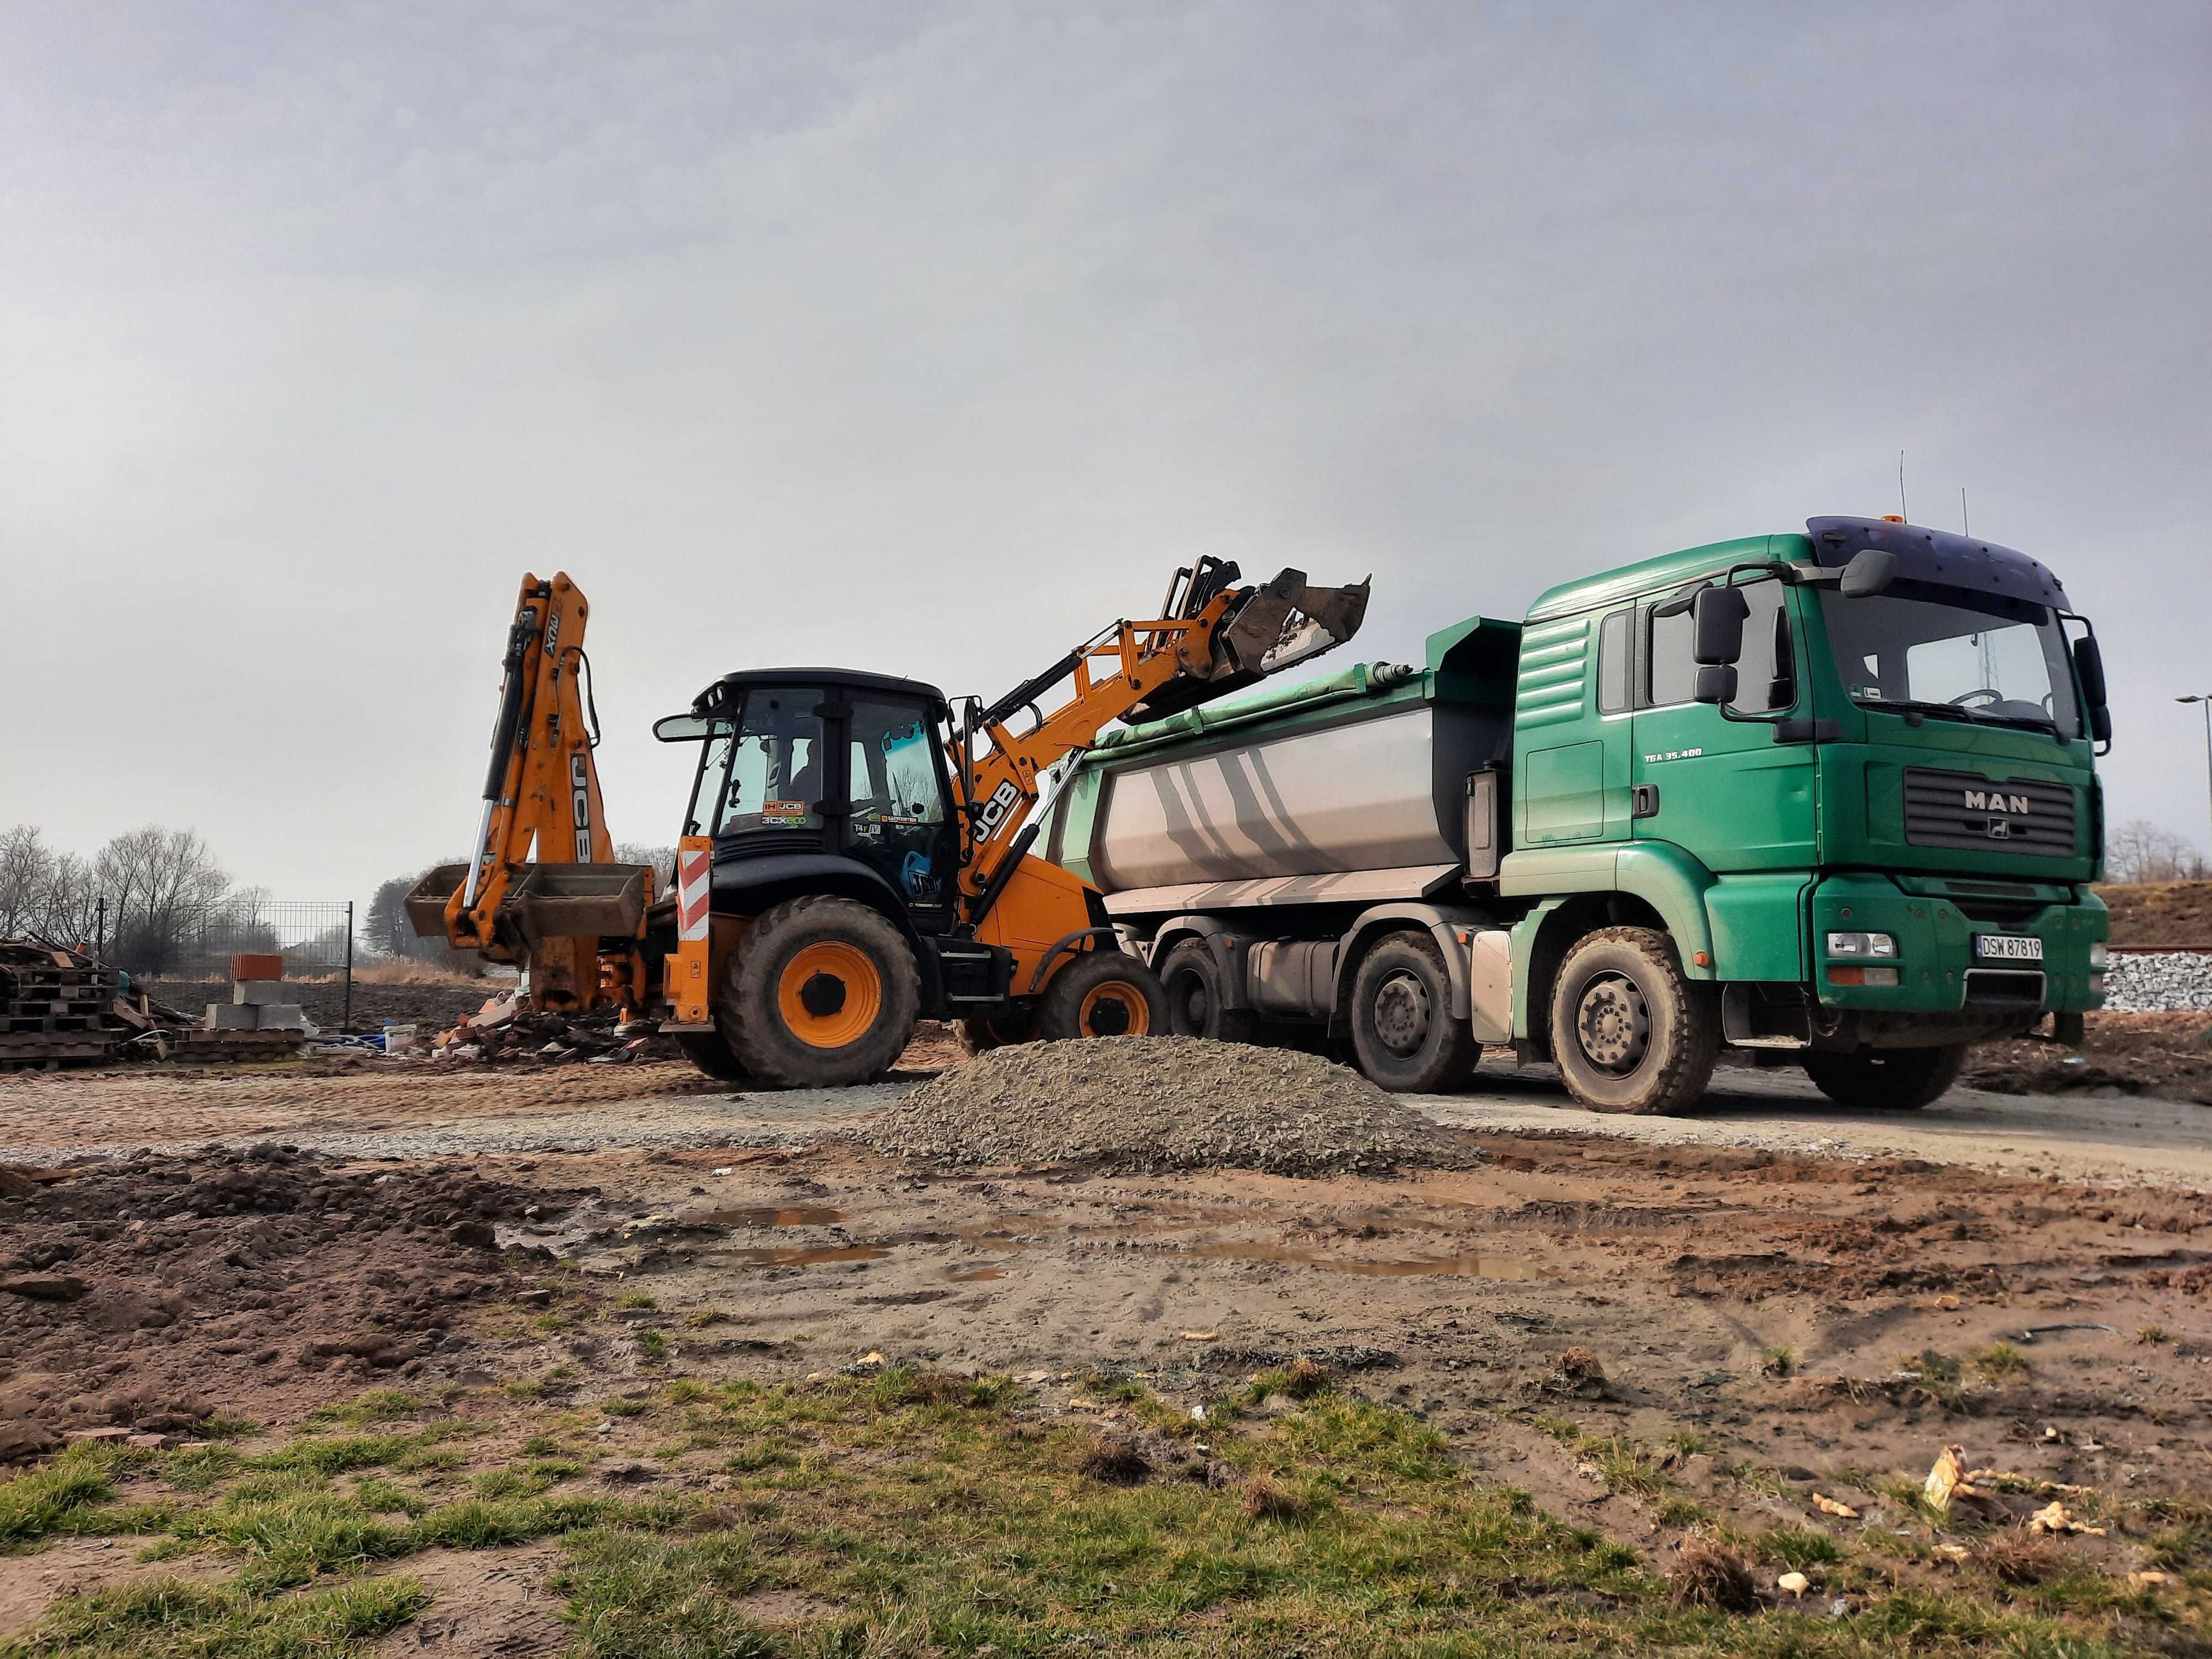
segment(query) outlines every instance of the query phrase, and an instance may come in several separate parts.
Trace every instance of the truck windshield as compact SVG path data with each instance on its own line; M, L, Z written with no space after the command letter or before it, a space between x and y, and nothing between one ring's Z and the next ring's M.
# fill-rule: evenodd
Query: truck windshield
M1846 694L1864 707L1892 707L1972 722L2039 729L2069 739L2079 732L2065 641L2057 621L2046 607L1996 596L1903 584L1883 594L1849 599L1830 589L1820 593L1823 617Z

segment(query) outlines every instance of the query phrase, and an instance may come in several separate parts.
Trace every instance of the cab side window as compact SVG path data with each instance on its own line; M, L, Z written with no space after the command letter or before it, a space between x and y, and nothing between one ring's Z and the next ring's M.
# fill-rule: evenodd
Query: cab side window
M1631 657L1630 647L1632 611L1624 609L1603 618L1600 631L1598 681L1598 705L1601 714L1620 713L1630 708Z
M1738 695L1729 707L1737 714L1760 714L1789 710L1796 702L1794 657L1783 583L1770 580L1738 585L1748 608L1738 668ZM1698 666L1694 659L1694 622L1690 611L1662 617L1648 613L1647 663L1643 707L1662 707L1691 702Z

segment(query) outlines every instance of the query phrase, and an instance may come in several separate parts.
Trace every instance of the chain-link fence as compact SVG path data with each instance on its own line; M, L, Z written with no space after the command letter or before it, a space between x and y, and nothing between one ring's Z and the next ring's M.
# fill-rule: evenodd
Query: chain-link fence
M250 953L282 955L285 979L328 979L342 982L343 1019L350 1024L355 948L355 907L351 902L280 902L251 895L210 905L182 907L166 915L128 916L110 939L103 904L94 953L139 979L164 982L212 982L229 980L234 956Z

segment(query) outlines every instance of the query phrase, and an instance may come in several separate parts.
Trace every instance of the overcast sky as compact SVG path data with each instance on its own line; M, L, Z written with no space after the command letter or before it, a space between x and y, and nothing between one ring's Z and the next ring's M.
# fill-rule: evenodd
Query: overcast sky
M467 842L517 580L566 568L589 594L609 817L618 837L665 842L676 830L689 770L647 727L730 668L832 660L996 693L1114 616L1149 613L1173 565L1206 552L1330 581L1375 574L1364 656L1416 656L1423 634L1476 611L1512 617L1552 581L1680 546L1895 507L1900 447L1915 520L1955 529L1965 485L1975 532L2042 556L2098 621L2116 681L2111 807L2208 839L2203 728L2172 696L2211 687L2212 6L2178 3L1643 4L714 5L0 5L0 823L29 819L78 851L147 820L199 828L237 876L289 899L346 898Z

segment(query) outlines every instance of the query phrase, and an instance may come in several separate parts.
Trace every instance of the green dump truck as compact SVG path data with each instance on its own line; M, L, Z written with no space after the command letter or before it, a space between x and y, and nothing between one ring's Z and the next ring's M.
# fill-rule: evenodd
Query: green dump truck
M2078 1042L2083 1012L2102 1005L2107 912L2088 885L2101 873L2102 798L2092 757L2110 747L2111 724L2097 640L2045 566L2017 550L1893 520L1830 516L1797 533L1760 536L1680 551L1552 588L1517 623L1477 617L1430 636L1424 665L1379 664L1109 733L1083 759L1053 817L1050 855L1103 890L1109 915L1163 977L1174 1031L1231 1040L1347 1041L1366 1075L1394 1091L1444 1090L1467 1079L1487 1043L1555 1060L1571 1094L1596 1109L1665 1113L1698 1100L1723 1048L1801 1066L1829 1097L1854 1108L1917 1109L1948 1088L1972 1042L2033 1031Z

